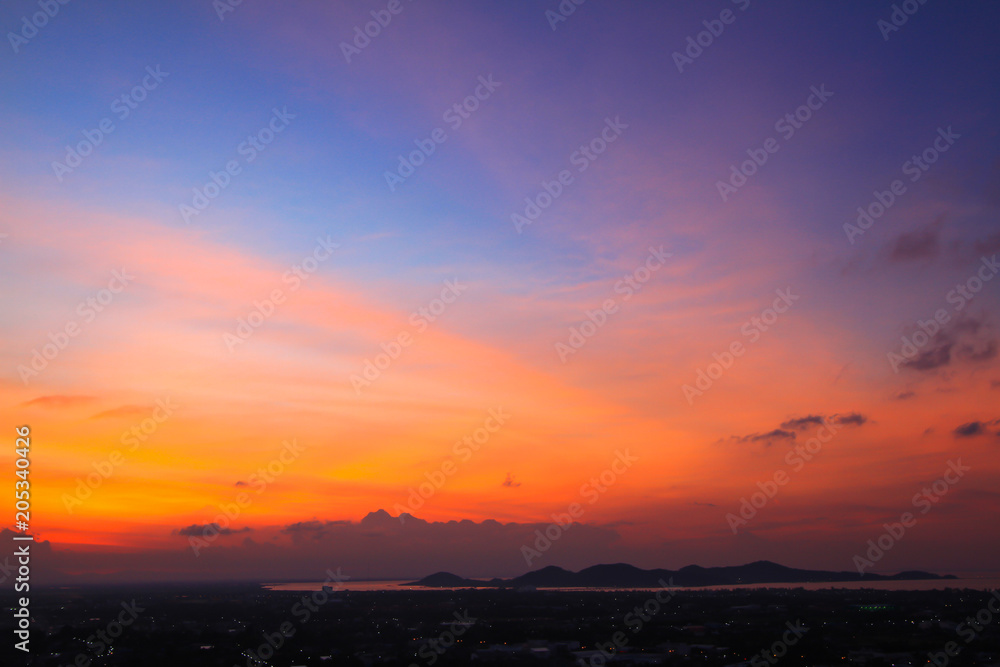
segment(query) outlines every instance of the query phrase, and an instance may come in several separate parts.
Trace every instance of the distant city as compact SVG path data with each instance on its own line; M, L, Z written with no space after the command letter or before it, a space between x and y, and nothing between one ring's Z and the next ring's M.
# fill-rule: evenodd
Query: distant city
M418 665L661 665L757 667L776 663L800 666L866 665L871 666L1000 665L1000 592L952 588L929 591L772 589L696 590L673 588L642 591L571 591L500 588L444 590L347 591L334 584L312 592L263 590L259 586L214 584L110 589L58 589L34 593L32 666L51 667L102 665L291 667L297 665L401 666ZM0 628L9 635L10 617L5 616Z

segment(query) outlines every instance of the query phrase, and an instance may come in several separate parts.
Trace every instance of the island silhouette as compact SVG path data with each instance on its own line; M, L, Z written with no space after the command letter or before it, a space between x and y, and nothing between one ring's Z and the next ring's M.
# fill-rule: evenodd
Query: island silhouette
M670 586L685 587L782 583L870 582L889 581L955 579L955 575L941 575L920 571L906 571L891 575L868 573L860 574L855 571L828 571L791 568L769 561L762 560L740 566L706 567L690 565L677 570L658 569L646 570L624 563L595 565L575 572L556 566L549 566L509 579L493 578L488 580L468 579L449 572L439 572L403 585L412 586L451 588L459 587L538 588L653 588Z

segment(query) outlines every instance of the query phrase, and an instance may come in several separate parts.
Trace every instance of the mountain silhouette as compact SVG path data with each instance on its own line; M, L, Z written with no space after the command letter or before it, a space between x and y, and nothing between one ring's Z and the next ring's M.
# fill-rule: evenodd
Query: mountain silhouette
M663 569L644 570L625 563L596 565L574 572L555 566L548 566L511 579L474 580L464 578L448 572L440 572L404 585L432 587L457 587L614 588L656 588L668 585L680 587L780 583L820 583L955 579L954 575L941 575L919 571L906 571L894 575L860 574L852 571L828 571L791 568L769 561L758 561L744 565L706 568L692 564L675 571Z

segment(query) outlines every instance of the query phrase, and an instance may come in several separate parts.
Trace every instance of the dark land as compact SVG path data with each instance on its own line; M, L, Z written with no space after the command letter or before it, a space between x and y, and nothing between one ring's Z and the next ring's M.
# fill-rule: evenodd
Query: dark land
M809 583L856 582L956 579L951 575L939 575L921 571L909 571L892 575L860 574L855 571L823 571L792 568L768 561L758 561L745 565L708 568L692 565L674 571L663 569L644 570L628 564L597 565L575 572L552 566L529 572L516 578L483 580L468 579L446 572L437 573L407 585L430 587L460 587L613 588L655 588L667 585L683 587L779 583Z
M948 665L1000 665L1000 613L1000 594L960 589L917 591L768 589L621 591L556 591L495 588L448 590L349 591L309 592L269 591L254 584L154 586L31 590L31 654L13 651L12 597L5 592L0 601L6 607L0 625L5 640L0 665L159 666L310 665L551 665L649 664L718 666L731 665L926 665L930 653ZM135 612L133 621L116 629L116 620ZM961 650L944 662L949 642Z

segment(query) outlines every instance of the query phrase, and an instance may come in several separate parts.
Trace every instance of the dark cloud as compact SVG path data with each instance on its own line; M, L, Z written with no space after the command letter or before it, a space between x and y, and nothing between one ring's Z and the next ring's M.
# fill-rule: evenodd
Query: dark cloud
M229 528L222 528L214 522L206 524L193 524L175 531L177 535L203 537L215 535L228 535L249 532L254 529L247 527L236 530Z
M947 366L958 360L973 363L979 363L996 358L1000 349L993 331L986 321L984 316L964 316L960 319L950 321L921 347L908 352L905 345L902 350L904 358L898 366L918 371L929 371ZM907 337L913 343L920 332L919 328Z
M74 545L61 545L56 550L38 537L32 547L33 577L48 583L107 583L169 581L322 581L327 570L340 571L351 579L415 579L443 570L470 577L514 576L552 564L575 571L598 563L622 562L635 554L624 552L620 533L635 523L629 520L600 524L589 522L589 505L581 495L552 508L557 515L565 515L568 503L576 499L586 511L546 547L544 543L528 564L523 547L536 550L540 534L553 534L552 519L529 523L459 520L430 522L411 515L404 523L386 511L372 512L359 521L329 521L314 519L299 522L304 527L324 526L321 530L284 532L295 523L277 526L255 526L255 531L213 539L201 531L214 524L195 524L174 532L174 544L161 548L125 551L99 548L76 549ZM0 541L9 544L13 531L1 529ZM198 557L193 553L191 540L202 540ZM661 555L658 547L648 557L654 560ZM0 555L0 584L4 564Z
M350 525L350 521L341 520L335 521L322 521L315 519L312 520L302 521L290 524L281 529L282 533L289 534L296 540L305 537L309 537L316 540L322 539L332 530L339 526Z
M791 419L784 422L780 425L782 429L805 430L814 426L821 426L824 422L824 417L817 415L812 415L804 417Z
M797 436L795 433L787 430L779 429L775 429L771 431L763 434L751 436L751 441L767 441L777 439L793 439Z
M312 520L308 521L303 521L294 523L284 527L281 531L286 533L319 531L326 527L327 522L316 520Z
M974 437L987 434L989 427L1000 425L1000 419L995 419L991 421L974 421L963 424L953 430L953 434L957 437Z
M985 426L982 422L974 421L959 426L952 431L956 437L974 437L985 433Z
M929 319L922 324L922 328L914 327L904 338L904 343L897 358L899 367L920 371L929 371L949 365L958 360L973 363L979 363L996 358L1000 347L992 327L988 324L984 315L963 315L958 319L953 319L945 323L941 330L935 332L932 326L939 326L936 320ZM926 338L929 333L933 333L932 337Z
M782 429L791 429L802 431L821 426L828 422L840 425L851 425L860 426L868 422L868 417L859 413L852 412L845 414L835 414L827 416L819 415L811 415L804 417L790 419L780 424Z
M772 441L784 439L787 440L795 439L796 435L794 432L782 429L775 429L766 433L756 433L738 437L734 436L740 443L747 443L764 442L769 446Z
M893 396L894 399L899 400L906 400L915 397L916 393L912 391L904 391L900 392Z
M522 546L535 547L539 534L551 529L549 520L535 523L503 523L490 519L479 522L469 520L429 521L413 516L415 509L404 521L384 510L373 511L358 521L330 521L314 518L278 526L256 526L252 541L233 535L225 539L211 540L214 523L192 525L175 532L178 544L169 553L137 555L134 563L129 555L115 556L120 567L144 572L150 569L145 559L163 558L162 571L185 578L219 577L268 580L321 576L327 568L340 568L353 578L417 578L442 569L466 576L508 576L553 564L577 569L601 562L619 562L614 550L621 542L619 531L632 524L623 520L612 525L590 523L585 513L528 564ZM198 558L193 557L189 540L208 537L209 543L201 546ZM98 568L100 560L86 556L78 569ZM561 507L553 507L556 517L565 514L570 498Z
M328 521L322 521L315 519L290 524L281 529L284 533L307 532L313 532L322 531L333 527L351 525L351 522L346 520ZM372 513L367 516L372 516Z
M939 255L941 250L940 233L940 220L921 229L901 234L892 243L889 250L889 256L892 261L899 262L933 258Z
M988 340L960 344L956 350L956 355L960 358L967 361L976 362L987 361L997 357L998 347L996 340Z
M764 433L757 433L741 436L730 436L729 440L741 443L755 443L762 442L767 446L778 440L795 440L797 436L796 431L802 432L821 427L827 423L844 426L861 426L869 421L868 417L859 413L854 412L843 414L823 415L811 414L807 416L791 418L781 423L780 427Z
M831 417L831 421L837 424L844 425L852 425L861 426L868 422L868 417L865 416L859 413L849 413L844 415L836 414Z
M508 487L517 487L521 486L521 482L516 482L514 477L511 473L507 473L505 480L502 483L503 486Z
M192 525L182 528L175 532L180 535L191 536L199 535L203 534L206 529L213 527L217 530L219 528L217 524L206 524L202 525L196 524L192 524Z
M242 487L249 486L247 482L240 480L242 481L237 481L234 486L238 487Z
M929 348L919 351L917 355L912 359L905 361L900 365L920 371L927 371L948 365L951 361L952 355L952 349L955 343L946 335L939 334L933 341Z

